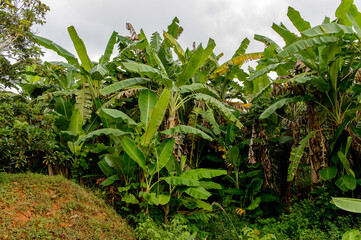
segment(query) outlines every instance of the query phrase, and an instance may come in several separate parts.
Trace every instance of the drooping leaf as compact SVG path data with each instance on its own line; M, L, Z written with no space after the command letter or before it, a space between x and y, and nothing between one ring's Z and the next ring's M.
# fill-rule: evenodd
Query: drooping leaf
M145 145L149 144L151 140L157 131L159 127L163 120L165 113L166 109L167 109L170 97L170 92L168 89L164 89L161 95L158 100L156 105L153 110L151 114L149 123L146 127L145 132L142 136L141 139L142 139L142 143Z
M120 179L119 175L115 174L115 175L109 177L100 184L103 186L108 186L114 183L115 181L120 180Z
M275 70L278 66L287 63L285 62L279 62L281 63L272 64L268 66L263 68L251 75L250 76L247 80L248 81L252 81L259 77L260 77L270 72L271 71Z
M198 93L196 94L191 95L191 97L199 101L203 101L212 106L214 110L218 111L218 113L222 115L226 119L233 124L239 128L242 128L243 126L242 124L232 113L223 103L216 99L210 96L205 94Z
M44 38L39 36L33 35L33 39L35 39L37 43L46 48L50 50L52 50L56 52L59 56L63 57L67 60L69 64L77 66L79 65L77 58L71 53L66 50L57 44L48 39Z
M185 171L181 174L181 177L189 178L193 179L198 180L205 178L211 178L220 176L228 174L226 170L214 169L209 169L199 168L197 169L192 169Z
M183 64L184 62L185 64L186 60L185 54L182 48L178 42L174 39L172 35L166 32L163 32L164 39L169 43L169 45L173 47L174 49L174 51L177 55L179 59Z
M131 118L120 110L112 109L102 108L99 113L98 115L101 117L110 118L115 121L120 120L120 121L124 121L126 123L130 126L137 126L138 124Z
M288 168L288 172L287 181L292 181L295 175L300 161L304 153L304 149L306 146L308 141L316 132L317 131L313 131L306 136L306 137L301 140L298 146L293 149L292 150L290 156L290 163Z
M154 108L155 107L158 100L157 96L153 91L146 89L144 90L142 90L139 95L138 101L140 112L140 118L142 123L143 121L145 127L146 126L147 126L150 120L151 112Z
M278 109L283 107L284 105L285 104L292 101L292 98L283 98L272 104L261 114L259 118L261 119L265 119L269 117L272 114Z
M208 85L207 84L197 83L194 83L190 84L184 85L180 87L179 88L181 94L190 93L203 93L208 94L214 97L218 98L219 96L218 92Z
M99 129L91 132L78 139L76 143L79 144L82 142L84 142L97 136L106 135L110 135L118 137L127 135L131 135L133 133L128 132L124 132L120 130L116 129L108 128L102 128L104 129Z
M193 134L203 138L204 139L210 141L214 140L208 135L202 131L196 128L190 126L182 125L178 125L178 126L168 129L162 132L164 134L172 135L176 133L180 133L180 132L188 134Z
M203 112L203 111L199 113L202 115L202 116L208 123L211 127L213 132L215 135L219 135L221 132L220 127L216 120L214 116L214 111L211 109L206 110L208 111Z
M127 137L123 137L121 144L125 152L145 171L146 171L146 160L144 154L140 149L131 139Z
M88 73L92 67L93 69L93 65L88 55L83 41L79 37L74 27L75 26L70 26L69 28L68 26L68 31L79 58L82 64L82 66Z
M206 190L205 188L201 187L190 187L184 190L184 192L185 192L189 195L195 198L200 199L205 199L203 200L209 199L207 198L211 196L211 193Z
M117 91L121 89L127 88L136 85L143 84L149 81L149 79L143 78L130 78L132 79L128 79L117 82L103 88L99 91L101 95L105 95L116 92Z
M361 199L349 198L333 197L332 200L335 205L340 208L347 211L357 213L361 213Z
M220 184L210 181L200 181L200 186L205 188L206 189L218 189L218 190L222 189L222 186Z
M311 38L321 36L332 34L338 35L339 33L340 35L347 34L355 34L355 33L352 28L352 27L339 24L335 23L329 23L325 24L319 25L302 32L302 36Z
M188 178L180 176L172 176L163 178L161 179L165 180L168 184L172 185L176 185L177 186L182 185L186 186L195 187L200 185L200 182L197 180L190 178Z
M323 45L327 45L327 44L336 42L340 39L339 38L331 36L320 36L322 37L317 37L309 39L301 40L299 40L288 46L283 49L278 55L281 58L290 57L288 56L293 56L294 54L312 47Z
M277 52L281 52L282 49L281 48L278 44L269 38L261 35L255 34L254 37L254 39L263 43L267 46L274 45L276 49Z

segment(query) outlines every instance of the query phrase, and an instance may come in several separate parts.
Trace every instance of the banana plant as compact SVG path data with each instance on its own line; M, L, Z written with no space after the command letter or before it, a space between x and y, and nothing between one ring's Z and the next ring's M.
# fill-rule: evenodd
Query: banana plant
M327 17L321 25L313 27L300 16L299 12L290 7L288 11L288 17L299 32L298 34L293 33L282 24L275 24L271 27L282 37L286 45L282 48L266 37L257 35L255 39L265 43L268 47L268 53L259 62L259 70L249 76L248 81L253 81L259 77L263 77L271 71L275 71L281 78L272 81L260 93L275 86L284 90L268 108L260 115L260 119L267 119L273 115L277 116L279 109L284 109L290 104L306 103L307 127L307 133L316 132L312 137L305 137L310 141L301 143L307 145L310 152L307 156L311 165L311 176L313 184L320 180L319 173L323 166L332 165L342 166L340 154L341 136L349 134L348 127L356 117L359 102L357 97L359 92L356 82L356 74L361 66L358 60L360 42L358 30L360 26L361 16L354 4L346 4L347 0L342 2L336 13L337 18L333 23ZM326 145L326 126L331 126L330 134L334 137ZM289 176L298 168L290 167ZM254 101L262 94L257 94ZM311 154L316 151L321 154ZM352 25L356 31L353 30Z
M114 127L107 130L109 133L105 133L105 129L96 130L85 135L77 142L80 144L96 136L118 131L123 134L111 137L115 148L115 152L101 156L102 160L98 164L107 178L102 184L106 186L122 179L124 186L120 187L119 191L122 197L122 201L128 204L132 204L139 205L148 209L148 205L162 205L167 215L170 210L170 202L172 196L177 196L177 200L184 193L196 199L199 205L210 209L210 205L202 201L208 198L212 194L205 189L218 189L221 185L208 181L199 181L202 179L207 179L225 174L225 170L200 169L184 170L185 156L180 166L173 154L175 142L175 138L168 138L164 139L164 136L173 134L173 131L180 131L193 132L206 139L211 141L211 137L195 128L179 125L178 128L185 128L186 130L172 128L162 132L158 131L162 124L170 99L170 90L164 89L158 98L155 92L145 89L140 92L138 99L138 103L140 114L138 123L122 111L114 109L104 108L98 113L102 120L109 126ZM135 177L140 174L139 178Z

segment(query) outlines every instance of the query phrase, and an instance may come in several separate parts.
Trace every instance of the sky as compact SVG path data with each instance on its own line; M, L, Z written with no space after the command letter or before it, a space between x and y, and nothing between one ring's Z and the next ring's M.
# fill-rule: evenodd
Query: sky
M341 0L202 0L80 0L42 0L51 8L46 17L47 24L35 28L38 35L49 39L75 54L75 51L66 28L73 25L84 42L91 60L96 61L100 58L113 30L126 37L130 34L126 29L126 23L131 23L137 32L142 28L149 39L153 32L162 33L176 16L180 21L180 25L185 29L178 40L183 48L192 47L193 43L206 45L209 37L214 39L217 45L214 51L216 54L225 53L220 62L229 60L244 38L250 39L251 43L247 52L263 51L263 44L253 40L255 34L264 35L276 41L280 46L284 46L282 39L271 28L272 24L284 23L292 32L297 32L287 17L287 10L289 5L301 13L302 17L314 26L322 23L325 16L335 19L334 14ZM62 60L55 53L47 52L43 59L47 61ZM355 0L356 7L361 10L361 0Z

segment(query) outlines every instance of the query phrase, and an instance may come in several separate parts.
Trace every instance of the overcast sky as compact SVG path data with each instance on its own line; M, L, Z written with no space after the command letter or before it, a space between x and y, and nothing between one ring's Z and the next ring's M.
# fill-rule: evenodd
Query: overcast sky
M247 37L252 41L248 52L262 51L263 45L253 40L254 33L264 35L276 41L283 47L284 43L271 28L272 24L282 22L296 33L287 17L287 7L291 6L300 12L302 17L314 26L320 24L326 15L334 20L334 13L341 0L203 0L82 0L42 0L51 8L46 17L47 23L37 28L38 35L45 37L57 43L74 54L75 51L67 31L67 26L74 25L79 35L83 39L91 59L95 61L99 59L103 52L111 33L115 31L124 36L130 35L125 26L127 22L131 23L138 33L141 28L145 31L148 39L155 30L162 34L174 17L178 17L180 25L185 29L179 40L183 48L191 47L193 42L207 44L208 38L213 38L217 45L215 51L216 55L223 51L224 55L221 62L227 61L233 54L243 39ZM44 59L48 61L60 59L56 55L47 53ZM360 9L360 0L355 0L356 6Z

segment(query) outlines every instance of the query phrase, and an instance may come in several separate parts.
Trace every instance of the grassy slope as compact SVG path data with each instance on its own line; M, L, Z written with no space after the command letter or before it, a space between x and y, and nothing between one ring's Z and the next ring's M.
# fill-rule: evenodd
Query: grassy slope
M52 177L36 174L10 174L0 173L0 239L134 239L131 231L120 217L116 214L114 210L105 204L104 201L99 199L76 184L67 180L60 176Z

